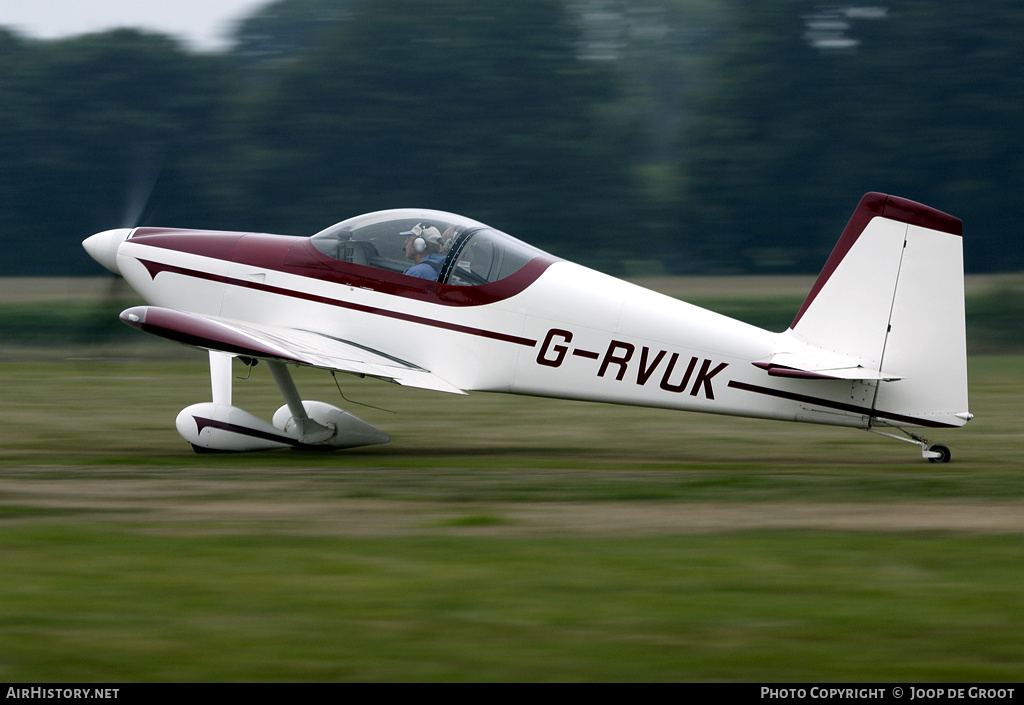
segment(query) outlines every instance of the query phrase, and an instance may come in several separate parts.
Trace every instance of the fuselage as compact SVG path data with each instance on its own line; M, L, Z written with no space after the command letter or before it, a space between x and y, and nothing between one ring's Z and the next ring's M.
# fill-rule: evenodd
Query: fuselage
M503 234L488 230L492 274L470 281L473 239L451 255L441 282L418 279L373 264L385 244L376 240L370 261L356 262L325 247L322 239L263 234L138 228L116 250L116 269L149 304L222 319L307 331L377 350L432 372L460 389L521 394L862 427L869 425L875 383L861 381L780 379L766 374L763 362L779 351L798 352L802 344L788 335L769 332L543 253L506 236L518 260L506 252L506 271L496 271ZM341 243L352 250L352 239Z
M963 287L962 221L922 204L883 194L865 193L789 329L773 333L560 259L483 224L454 214L421 209L380 210L343 221L310 237L154 228L118 229L95 234L83 243L92 258L124 277L149 305L123 310L122 321L143 331L209 351L212 400L184 408L175 420L179 433L198 450L245 451L294 446L344 448L388 442L389 434L328 403L301 399L287 365L303 365L455 394L481 390L865 428L914 443L929 462L949 462L950 450L907 430L907 426L950 428L969 422ZM266 361L285 403L268 422L232 404L231 358Z

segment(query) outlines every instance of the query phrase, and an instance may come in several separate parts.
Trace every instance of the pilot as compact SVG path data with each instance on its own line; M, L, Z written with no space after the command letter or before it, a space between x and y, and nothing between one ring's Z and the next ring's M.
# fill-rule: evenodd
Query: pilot
M436 227L420 224L416 224L411 230L400 233L406 237L405 244L405 256L416 263L406 270L403 274L429 280L436 281L438 277L445 259L443 252L444 244L440 231Z

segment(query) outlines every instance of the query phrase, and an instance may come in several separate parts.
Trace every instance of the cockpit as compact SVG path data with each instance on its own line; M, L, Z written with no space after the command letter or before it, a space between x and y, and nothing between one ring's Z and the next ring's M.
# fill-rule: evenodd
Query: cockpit
M436 281L452 286L475 286L499 281L522 269L529 261L546 253L509 235L467 218L446 212L416 209L400 209L375 212L355 217L336 224L312 236L310 242L320 252L336 260L402 274L407 272L414 263L407 248L410 239L415 240L420 233L429 235L432 260L437 271Z

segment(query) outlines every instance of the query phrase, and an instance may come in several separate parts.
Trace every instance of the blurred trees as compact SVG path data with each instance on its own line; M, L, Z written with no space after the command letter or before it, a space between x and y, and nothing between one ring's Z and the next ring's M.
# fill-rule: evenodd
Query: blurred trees
M459 0L426 3L404 0L379 0L357 6L349 17L322 31L315 46L277 67L248 112L248 129L263 152L261 168L250 171L244 202L282 201L265 222L287 232L313 232L348 214L399 206L427 206L465 213L545 247L574 250L584 239L613 245L614 235L629 225L630 198L627 172L620 166L630 153L624 139L603 131L598 108L617 99L613 74L604 66L577 60L575 53L576 32L561 4L542 0L476 5Z
M27 43L6 32L0 33L0 193L0 231L4 244L3 274L64 273L81 269L69 264L81 258L74 251L82 233L141 222L145 209L167 204L170 217L214 211L212 195L202 189L203 156L216 152L220 106L227 84L223 58L189 55L168 37L123 30L58 42Z
M870 190L895 194L934 206L965 220L965 261L971 270L1024 269L1024 246L1013 233L1020 216L1016 195L1024 186L1024 140L1019 117L1024 106L1024 86L1017 73L1024 60L1024 47L1015 38L1024 28L1024 4L1006 1L941 8L919 0L892 1L887 7L822 6L797 0L771 3L743 0L735 2L734 24L715 51L715 80L708 81L695 99L695 145L700 144L689 173L687 194L679 200L681 217L691 217L697 231L716 235L692 245L711 269L727 263L739 270L776 269L815 270L835 241L821 234L841 228L859 193Z
M309 234L354 214L389 207L421 206L462 212L568 258L621 274L666 268L676 272L817 271L862 192L878 189L927 203L965 219L967 263L972 270L1024 269L1024 247L1013 229L1021 215L1016 195L1024 184L1024 137L1018 127L1024 95L1019 78L1024 6L1007 0L937 9L923 0L894 0L885 7L825 6L803 0L509 0L500 4L458 0L280 0L239 24L233 50L215 55L190 53L170 38L125 30L58 41L32 41L0 28L0 274L97 273L78 243L91 232L136 223Z

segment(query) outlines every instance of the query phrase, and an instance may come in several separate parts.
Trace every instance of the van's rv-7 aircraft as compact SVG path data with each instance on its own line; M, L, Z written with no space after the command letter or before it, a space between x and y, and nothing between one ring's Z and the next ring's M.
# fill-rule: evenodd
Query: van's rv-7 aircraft
M144 227L109 230L86 238L83 246L96 261L123 277L148 304L125 309L120 319L143 331L209 351L213 401L191 405L177 416L178 431L198 451L248 451L288 447L343 448L389 442L386 433L327 403L301 400L288 366L303 365L455 394L490 391L862 428L918 445L929 462L948 462L950 449L930 443L911 429L959 428L973 417L968 410L961 221L925 205L871 192L862 199L789 329L775 334L552 256L479 222L441 211L411 209L382 211L351 218L309 237ZM286 402L269 422L232 405L232 358L266 362ZM405 274L411 262L433 253L430 280Z

